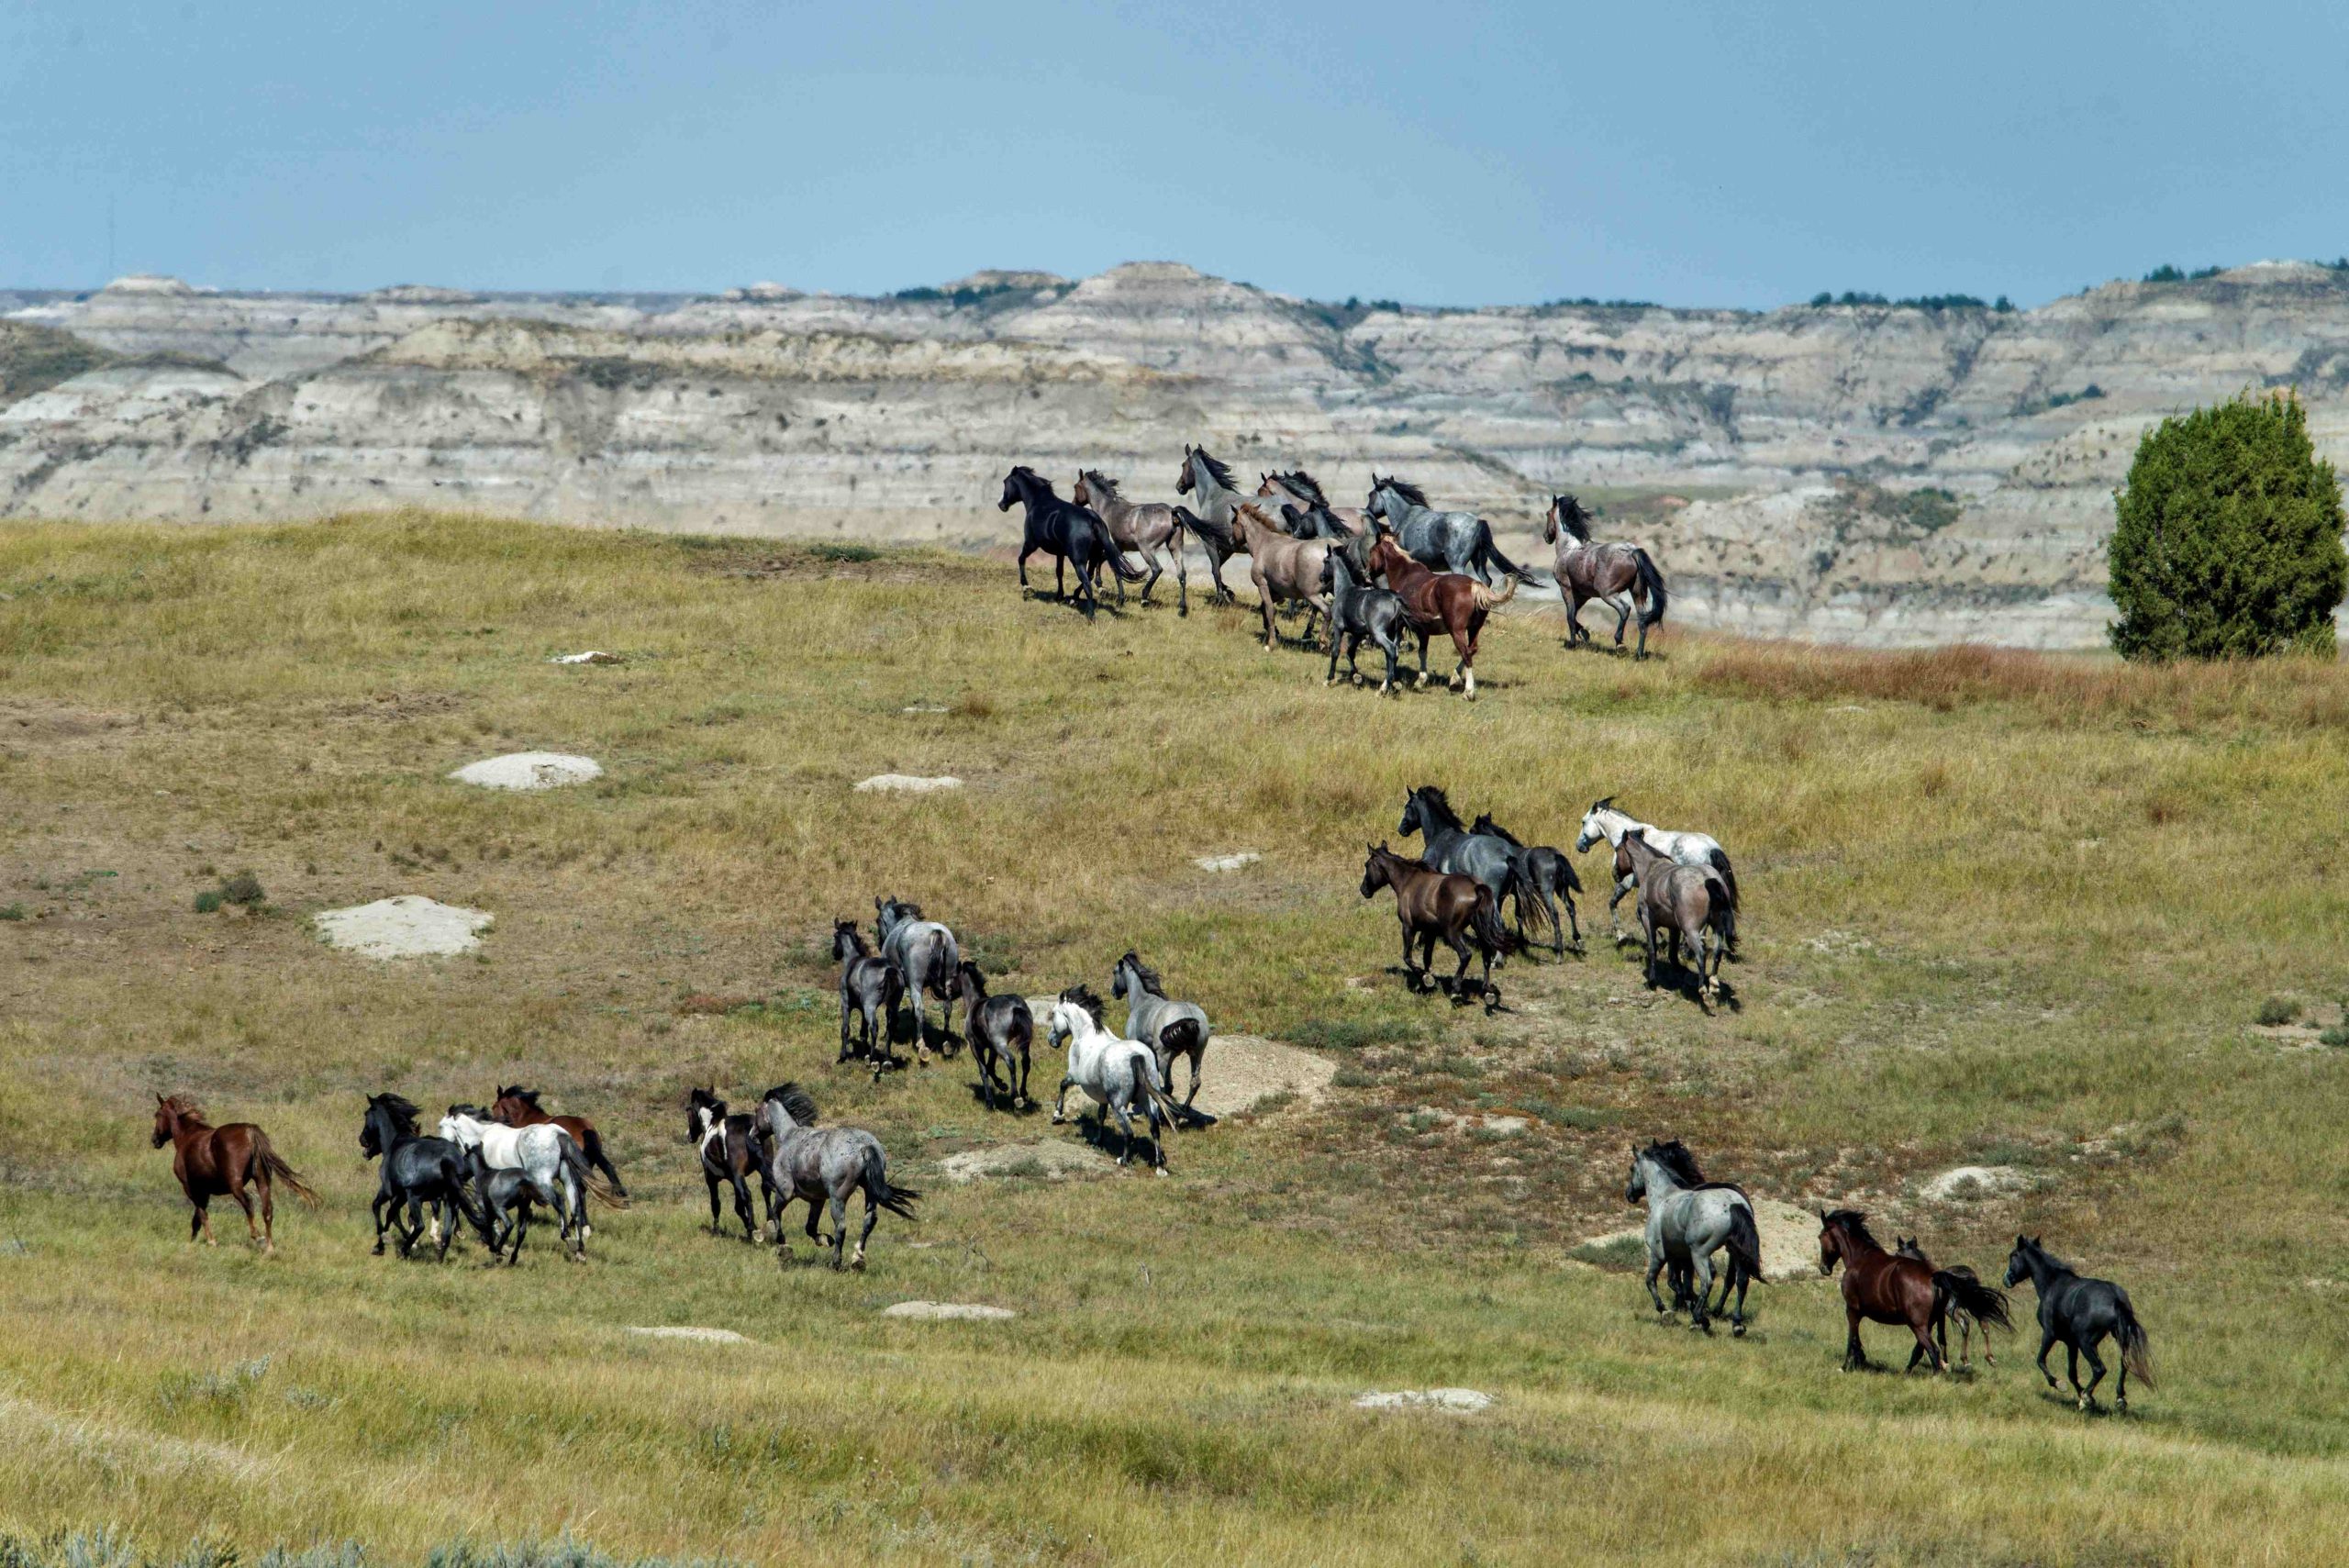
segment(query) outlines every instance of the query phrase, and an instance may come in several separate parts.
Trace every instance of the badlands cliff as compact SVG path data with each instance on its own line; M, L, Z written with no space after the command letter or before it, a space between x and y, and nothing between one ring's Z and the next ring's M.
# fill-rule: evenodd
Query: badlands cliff
M1066 485L1080 463L1120 473L1133 495L1170 498L1184 442L1203 441L1243 473L1303 463L1341 500L1358 502L1372 466L1417 479L1444 503L1484 511L1517 558L1547 563L1533 532L1548 493L1569 489L1602 505L1604 531L1648 542L1674 583L1674 620L1884 645L1970 639L2056 648L2101 643L2102 538L2138 434L2162 415L2259 385L2298 386L2326 456L2349 456L2349 275L2305 263L2261 263L2188 283L2113 284L2026 312L1828 305L1760 313L1585 306L1449 310L1322 306L1155 262L1078 281L1003 271L879 300L807 294L767 283L713 295L486 295L411 284L355 295L215 293L145 276L83 295L0 289L0 516L265 520L413 503L601 526L979 543L1015 536L994 505L1007 466L1029 461Z

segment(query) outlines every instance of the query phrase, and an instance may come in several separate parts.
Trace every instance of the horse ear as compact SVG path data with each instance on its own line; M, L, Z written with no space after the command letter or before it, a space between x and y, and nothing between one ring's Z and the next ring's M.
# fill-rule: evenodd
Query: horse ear
M2035 1248L2041 1247L2042 1243L2043 1238L2034 1236L2032 1240L2032 1245Z

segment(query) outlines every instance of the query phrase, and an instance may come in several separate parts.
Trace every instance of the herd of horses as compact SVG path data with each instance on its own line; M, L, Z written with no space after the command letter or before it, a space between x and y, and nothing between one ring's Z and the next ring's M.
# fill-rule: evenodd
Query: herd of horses
M1041 551L1055 561L1055 596L1066 602L1069 568L1076 573L1076 602L1090 620L1097 612L1100 574L1113 579L1122 606L1128 584L1138 583L1143 605L1171 562L1177 579L1177 613L1188 615L1186 553L1193 543L1205 554L1217 602L1234 601L1223 570L1235 555L1247 555L1267 651L1280 645L1276 616L1289 607L1305 611L1304 645L1327 638L1327 684L1334 684L1341 652L1353 680L1361 680L1356 660L1365 642L1386 657L1382 695L1398 687L1405 641L1417 641L1416 686L1429 682L1428 644L1438 636L1450 639L1459 662L1447 685L1475 698L1475 659L1489 612L1513 598L1520 585L1556 587L1566 608L1569 645L1590 639L1578 617L1594 599L1619 614L1613 640L1620 651L1634 614L1639 618L1635 658L1646 658L1648 632L1666 613L1666 585L1650 553L1640 545L1591 539L1592 516L1573 495L1553 495L1545 515L1542 536L1556 550L1553 578L1510 561L1496 544L1490 525L1473 512L1439 508L1417 484L1375 473L1363 507L1332 507L1316 479L1304 470L1261 473L1256 491L1248 494L1227 465L1199 447L1186 446L1174 488L1188 503L1135 501L1098 468L1080 469L1069 498L1030 465L1013 466L1004 480L997 509L1024 508L1025 528L1017 567L1022 593L1031 592L1027 562Z
M1477 637L1490 610L1541 576L1503 555L1483 518L1434 507L1413 484L1376 476L1362 508L1333 506L1304 471L1264 474L1252 495L1206 450L1187 446L1175 489L1190 504L1132 502L1099 470L1082 470L1072 500L1024 465L1006 476L1000 506L1027 508L1019 581L1038 550L1054 556L1059 594L1073 565L1089 618L1100 572L1149 595L1171 563L1180 612L1188 613L1186 547L1203 550L1218 601L1232 599L1222 571L1235 554L1248 555L1267 649L1277 646L1276 609L1295 604L1328 639L1329 681L1368 643L1386 657L1382 693L1398 685L1405 640L1418 639L1418 683L1425 684L1430 638L1449 635L1460 658L1452 684L1474 698ZM910 1066L967 1049L987 1111L1028 1112L1038 1009L1046 1012L1045 1044L1065 1051L1052 1121L1064 1123L1072 1088L1091 1103L1096 1141L1117 1123L1122 1167L1146 1139L1152 1170L1166 1174L1169 1134L1208 1121L1195 1108L1212 1025L1200 1006L1169 995L1161 973L1128 950L1108 970L1110 996L1127 1006L1122 1029L1109 1026L1103 996L1078 982L1047 1003L991 990L951 928L907 900L879 896L870 931L840 918L831 932L840 1006L838 1066L858 1062L880 1076ZM417 1106L395 1093L367 1095L358 1147L378 1167L373 1252L412 1256L428 1240L440 1261L468 1228L495 1263L518 1263L534 1207L553 1213L569 1259L584 1262L593 1206L626 1209L629 1194L593 1120L543 1110L537 1090L501 1084L485 1106L453 1102L429 1132ZM1395 832L1420 840L1418 857L1367 844L1360 894L1393 895L1408 985L1498 1008L1494 962L1545 944L1555 956L1585 951L1575 895L1584 887L1565 850L1523 840L1485 814L1466 823L1440 786L1408 790ZM2040 1373L2055 1343L2065 1343L2076 1399L2088 1409L2107 1371L2098 1347L2114 1340L2121 1368L2114 1402L2125 1410L2130 1375L2151 1385L2149 1342L2124 1290L2078 1275L2032 1239L2017 1236L2001 1290L1962 1266L1938 1267L1912 1239L1884 1250L1856 1209L1820 1212L1820 1270L1842 1276L1848 1370L1866 1366L1861 1323L1898 1324L1915 1338L1909 1367L1949 1368L1948 1329L1959 1329L1961 1365L1970 1364L1973 1334L2012 1327L2006 1291L2029 1279L2039 1296ZM881 1212L913 1220L921 1194L892 1181L883 1144L864 1129L822 1125L810 1095L786 1081L736 1113L713 1084L690 1085L680 1104L708 1195L710 1234L727 1235L726 1195L746 1242L768 1240L786 1259L785 1211L802 1202L807 1239L837 1269L862 1269ZM1737 952L1740 887L1727 851L1709 834L1642 823L1609 796L1584 812L1573 853L1607 847L1613 940L1643 943L1648 986L1689 958L1699 1007L1725 995L1720 967ZM1698 1329L1723 1315L1743 1334L1747 1288L1763 1279L1759 1229L1743 1189L1707 1179L1684 1144L1673 1140L1633 1148L1625 1200L1646 1206L1647 1293L1660 1315L1686 1308ZM152 1141L173 1148L173 1170L191 1207L189 1238L213 1242L208 1204L223 1196L240 1206L256 1246L273 1251L275 1188L315 1206L319 1196L250 1122L212 1127L186 1095L158 1095ZM1573 641L1586 639L1578 612L1593 597L1618 611L1617 647L1638 614L1640 658L1666 603L1662 573L1640 546L1590 541L1589 516L1571 495L1555 496L1545 521ZM863 1195L862 1225L849 1251L850 1202ZM1450 976L1433 971L1439 943L1457 959ZM1619 906L1632 897L1638 937L1626 932ZM1174 1097L1175 1065L1189 1061L1187 1094Z

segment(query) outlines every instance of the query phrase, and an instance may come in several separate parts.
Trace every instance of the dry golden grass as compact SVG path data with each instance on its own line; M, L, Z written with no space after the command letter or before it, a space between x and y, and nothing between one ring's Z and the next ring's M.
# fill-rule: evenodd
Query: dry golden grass
M1972 651L1878 657L1668 636L1648 666L1564 652L1535 617L1488 632L1484 701L1324 690L1318 657L1255 650L1241 610L1081 619L1016 597L1005 566L916 553L871 559L406 515L273 529L10 527L0 547L0 1529L28 1538L108 1525L150 1551L352 1541L397 1561L448 1541L580 1538L614 1553L823 1562L1511 1562L1677 1559L1869 1563L2325 1561L2349 1518L2337 1244L2346 1059L2305 1025L2254 1026L2271 994L2328 1020L2341 995L2343 673L2304 664L2166 672ZM828 923L888 891L920 899L1019 989L1053 990L1137 946L1219 1019L1338 1055L1332 1099L1180 1139L1172 1177L949 1187L935 1162L971 1145L1070 1134L981 1110L959 1062L874 1085L834 1069ZM2087 1420L2037 1391L2021 1352L1972 1381L1842 1376L1832 1285L1770 1285L1745 1342L1653 1326L1634 1280L1568 1262L1574 1242L1621 1226L1624 1141L1670 1132L1768 1196L1860 1204L1988 1273L2017 1227L2128 1284L2154 1334L2162 1381L2129 1419ZM1530 836L1564 844L1598 794L1731 843L1750 900L1735 1008L1708 1019L1597 941L1587 962L1509 966L1497 1018L1401 993L1388 912L1355 896L1364 842L1392 838L1405 787L1431 780ZM520 1078L598 1118L638 1197L574 1271L547 1250L504 1273L368 1258L359 1096L390 1087L433 1106ZM789 1075L882 1139L927 1202L922 1226L884 1224L868 1275L842 1277L707 1235L675 1095L713 1080L740 1097ZM144 1108L165 1087L262 1123L328 1197L321 1214L281 1211L281 1257L194 1251ZM403 891L495 912L481 959L388 969L324 951L306 915ZM466 791L442 775L484 754L544 747L599 757L604 781L542 797ZM2016 1164L2032 1183L2018 1199L1935 1209L1914 1181L1958 1162ZM1350 1406L1362 1390L1448 1384L1500 1396L1483 1417L1373 1416ZM876 1310L908 1296L1013 1306L1008 1325L902 1324ZM963 775L956 796L879 801L847 786L879 771ZM621 1329L662 1322L735 1328L751 1347L644 1341ZM270 904L198 915L195 895L250 870ZM1425 1112L1525 1114L1527 1132L1493 1140ZM1217 877L1191 857L1243 847L1264 861ZM626 652L618 669L546 664L585 646Z

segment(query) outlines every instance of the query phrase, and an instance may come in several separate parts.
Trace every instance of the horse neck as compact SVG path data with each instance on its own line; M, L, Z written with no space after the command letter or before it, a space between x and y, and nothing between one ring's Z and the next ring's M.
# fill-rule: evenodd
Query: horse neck
M2025 1251L2025 1261L2036 1293L2043 1296L2050 1285L2074 1271L2035 1245Z
M1643 1183L1648 1208L1653 1212L1659 1210L1673 1198L1687 1191L1673 1173L1658 1161L1642 1155L1638 1162L1644 1177Z
M387 1158L397 1146L418 1137L420 1133L404 1129L397 1118L381 1107L373 1107L369 1112L368 1124L375 1129L381 1153Z
M1880 1246L1872 1244L1862 1239L1847 1226L1839 1225L1836 1229L1840 1242L1839 1251L1847 1272L1854 1266L1870 1266L1890 1259L1894 1256Z

